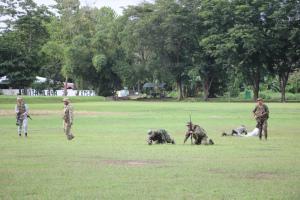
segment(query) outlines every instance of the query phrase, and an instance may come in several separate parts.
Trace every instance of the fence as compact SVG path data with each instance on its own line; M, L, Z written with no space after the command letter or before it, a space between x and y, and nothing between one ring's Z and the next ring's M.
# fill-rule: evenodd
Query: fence
M64 92L64 90L56 90L55 92L52 90L50 90L50 94L48 90L43 90L42 93L40 93L36 90L32 89L28 89L27 91L27 95L30 96L63 96ZM3 89L4 96L5 95L19 95L19 89ZM92 90L80 90L78 96L95 96L95 92ZM67 92L67 96L76 96L78 91L79 90L68 89ZM24 95L24 89L21 90L21 95Z

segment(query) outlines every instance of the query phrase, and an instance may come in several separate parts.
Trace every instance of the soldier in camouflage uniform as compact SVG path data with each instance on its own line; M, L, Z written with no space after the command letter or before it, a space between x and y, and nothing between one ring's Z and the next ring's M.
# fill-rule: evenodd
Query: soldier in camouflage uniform
M62 117L63 121L63 129L66 134L66 136L69 141L73 139L74 137L71 133L71 126L73 125L73 121L74 117L73 110L74 110L72 106L69 104L70 102L68 98L64 98L63 101L64 105L65 104L63 113Z
M17 99L18 103L15 107L15 113L20 115L19 120L18 118L19 127L18 129L19 137L21 137L22 129L22 124L24 124L24 127L25 137L29 137L27 136L28 132L28 126L27 115L29 110L27 105L22 102L22 97L18 97Z
M238 127L234 130L232 130L231 134L226 134L228 133L223 132L221 136L241 136L243 132L244 133L245 131L245 135L247 135L247 131L244 125L242 125Z
M170 136L169 136L167 131L163 129L158 129L154 131L153 132L150 128L147 133L149 134L149 140L147 141L150 146L152 143L152 141L156 141L155 144L164 144L165 146L165 143L170 143L175 144L174 138L173 140Z
M261 98L257 98L258 103L254 108L252 112L253 115L257 121L259 125L259 140L263 139L262 138L262 129L263 131L265 136L265 140L267 140L267 121L269 117L269 110L267 105L262 103L262 99ZM261 121L261 123L258 122Z
M207 142L208 136L207 138L207 134L204 129L203 129L198 125L193 125L193 123L191 122L187 122L188 131L187 131L183 142L182 145L183 146L184 144L190 136L192 133L193 135L194 140L193 144L196 145L213 145L214 143L211 138L209 141L210 142ZM191 128L190 126L191 123Z

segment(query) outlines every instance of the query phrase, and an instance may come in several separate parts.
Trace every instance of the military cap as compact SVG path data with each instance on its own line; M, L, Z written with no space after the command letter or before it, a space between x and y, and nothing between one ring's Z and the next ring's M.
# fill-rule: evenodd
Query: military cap
M262 98L257 98L257 101L262 101Z
M17 100L22 100L22 97L17 97Z
M151 129L150 129L146 132L150 135L148 136L152 136L153 133Z
M61 101L66 102L70 103L68 102L70 102L68 98L65 98Z
M186 126L190 126L189 125L194 123L190 122L187 122Z

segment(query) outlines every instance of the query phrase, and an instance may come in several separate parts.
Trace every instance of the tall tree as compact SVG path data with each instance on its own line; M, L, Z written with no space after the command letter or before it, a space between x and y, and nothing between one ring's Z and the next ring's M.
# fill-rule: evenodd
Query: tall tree
M13 85L19 85L19 88L24 87L25 94L27 94L27 88L35 79L35 77L40 68L40 65L43 59L39 53L43 45L47 40L49 36L45 25L51 21L51 13L46 6L38 6L31 0L26 0L17 2L11 1L6 1L4 9L5 10L4 14L16 18L12 19L8 19L4 20L7 26L1 37L3 38L1 47L6 49L6 52L9 52L10 56L6 56L5 62L1 63L4 70ZM9 41L5 40L9 38Z
M300 67L300 1L290 0L282 0L277 2L277 10L270 17L274 22L275 26L271 28L269 34L273 39L270 47L273 53L272 58L272 62L275 71L278 76L279 80L281 93L282 93L281 102L285 102L285 89L288 83L289 78L292 72Z

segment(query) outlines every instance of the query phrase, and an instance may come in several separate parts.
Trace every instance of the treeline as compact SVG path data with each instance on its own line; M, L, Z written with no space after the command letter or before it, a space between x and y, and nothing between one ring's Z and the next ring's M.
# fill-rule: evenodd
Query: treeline
M49 87L56 87L58 82L71 77L78 89L94 89L99 95L108 96L123 86L131 88L146 82L165 82L179 92L179 100L183 98L183 89L191 95L196 95L202 90L205 99L226 93L234 93L237 87L252 88L254 95L254 102L258 96L261 82L268 81L272 85L275 79L282 94L281 102L285 102L285 91L292 73L299 70L300 56L300 2L296 0L163 0L157 0L153 3L143 2L136 6L129 6L123 10L123 16L117 16L111 8L105 7L100 9L87 6L81 8L79 0L54 0L58 3L51 7L57 10L56 16L45 6L37 6L32 0L18 1L6 0L0 8L0 16L11 16L14 20L4 20L8 26L2 33L0 40L0 75L7 75L13 85L20 87L29 87L37 74L47 77ZM298 78L293 82L296 93L298 89Z

